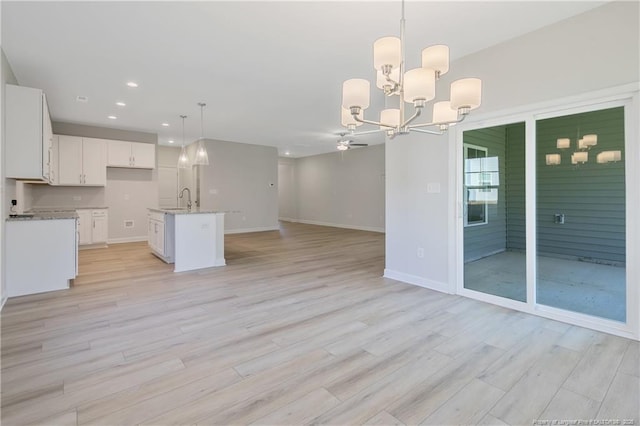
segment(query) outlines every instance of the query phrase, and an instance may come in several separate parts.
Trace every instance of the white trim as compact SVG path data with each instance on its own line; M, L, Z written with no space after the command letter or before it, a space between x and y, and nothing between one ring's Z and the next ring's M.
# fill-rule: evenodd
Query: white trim
M107 243L110 244L117 244L124 243L139 242L148 241L148 237L149 236L146 235L142 236L126 237L120 238L116 238L108 239Z
M357 230L374 232L385 233L385 229L383 228L362 226L354 225L350 225L331 223L318 221L304 220L299 220L296 222L307 224L332 227Z
M453 294L450 287L447 283L426 279L422 277L417 276L396 271L385 268L383 277L410 284L444 293Z
M247 233L258 232L271 231L275 231L279 230L279 229L278 225L274 227L265 227L247 228L243 228L226 230L225 229L224 234L234 234Z
M298 220L293 218L283 217L279 217L278 220L281 221L291 222L293 223L298 222Z
M0 303L0 311L1 311L8 299L8 297L4 297Z
M638 119L640 112L640 81L630 84L515 108L508 111L503 110L480 116L474 115L473 119L456 126L456 131L450 133L450 161L455 165L449 176L455 187L455 198L451 207L457 217L449 222L455 246L450 252L450 275L455 281L456 294L575 325L634 339L640 341L640 269L635 261L640 255L640 225L637 214L640 209L640 133ZM535 121L541 119L609 108L625 106L625 161L626 203L626 246L627 324L537 304L535 290L537 262L536 231L535 217L536 209L535 143L536 135ZM526 240L527 258L527 302L524 303L478 292L464 288L464 228L461 208L463 195L461 179L463 168L462 158L463 132L469 130L511 124L525 121Z

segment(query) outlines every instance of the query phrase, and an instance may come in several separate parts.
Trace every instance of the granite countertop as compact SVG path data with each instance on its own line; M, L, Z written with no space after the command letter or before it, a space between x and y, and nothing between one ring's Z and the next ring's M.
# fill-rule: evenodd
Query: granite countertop
M147 210L151 211L175 215L198 214L223 214L226 212L211 210L206 210L194 209L188 210L185 208L150 208Z
M33 208L26 213L44 213L65 212L69 212L78 210L109 209L105 206L86 206L81 207L41 207Z
M18 221L41 220L48 220L71 219L76 219L78 216L74 209L70 211L44 212L34 212L23 214L11 215L5 220L10 221Z

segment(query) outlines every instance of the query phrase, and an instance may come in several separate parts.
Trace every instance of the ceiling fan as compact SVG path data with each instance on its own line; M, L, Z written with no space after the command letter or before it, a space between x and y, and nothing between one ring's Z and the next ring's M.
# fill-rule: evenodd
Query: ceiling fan
M337 149L341 151L347 150L352 148L355 147L364 147L370 145L366 143L356 143L353 139L347 138L344 137L348 134L346 133L342 132L337 134L341 137L338 140L337 145Z

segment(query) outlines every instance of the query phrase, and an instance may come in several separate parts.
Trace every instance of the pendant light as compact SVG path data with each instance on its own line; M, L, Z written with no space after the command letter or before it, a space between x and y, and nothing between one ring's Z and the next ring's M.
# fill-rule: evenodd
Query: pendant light
M184 169L189 167L189 158L184 142L185 138L184 137L184 121L187 116L185 115L179 115L182 119L182 145L181 150L178 161L177 167L181 169Z
M201 136L197 143L195 159L194 164L197 165L209 165L208 154L206 148L204 144L203 121L203 111L206 104L204 103L198 103L201 109Z

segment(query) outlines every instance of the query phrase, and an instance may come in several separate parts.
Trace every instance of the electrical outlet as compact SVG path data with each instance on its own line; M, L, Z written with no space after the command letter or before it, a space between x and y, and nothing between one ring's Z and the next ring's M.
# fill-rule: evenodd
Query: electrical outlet
M417 250L417 257L420 258L424 258L424 248L420 247L418 247Z

